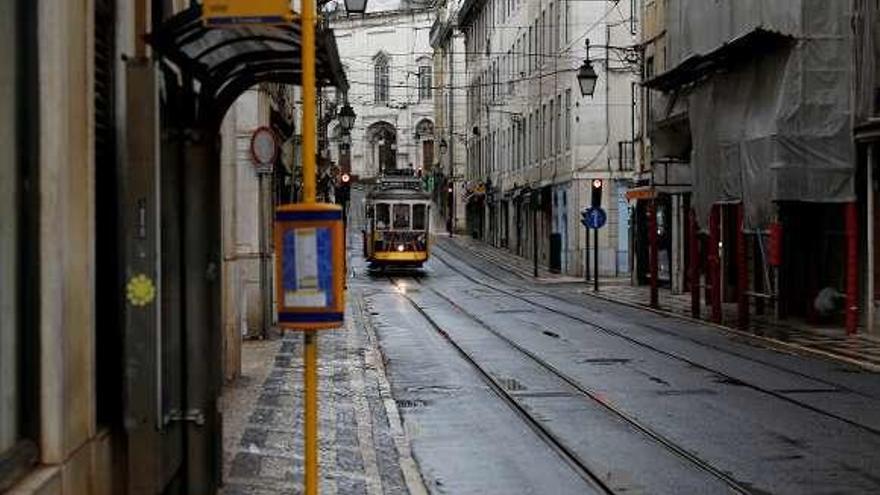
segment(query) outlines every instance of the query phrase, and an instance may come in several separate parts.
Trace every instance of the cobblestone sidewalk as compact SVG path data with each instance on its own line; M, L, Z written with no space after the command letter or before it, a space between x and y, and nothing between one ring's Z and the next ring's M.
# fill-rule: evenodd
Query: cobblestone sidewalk
M793 321L774 321L770 315L764 316L752 314L749 329L743 332L722 324L725 330L750 338L758 339L771 346L838 359L861 367L880 372L880 339L862 334L848 336L841 327L813 327ZM475 257L503 267L511 273L530 282L535 282L529 260L512 255L508 251L496 248L475 240L459 236L451 239L443 238L441 245L448 244L466 250ZM596 293L586 287L576 290L583 295L597 297L613 302L648 309L650 297L649 287L631 285L628 278L600 279L600 292ZM690 294L673 295L669 289L660 289L659 294L660 313L690 319L691 313ZM572 282L572 278L553 274L540 269L537 284L547 284ZM736 324L736 304L725 304L723 308L723 321ZM708 321L710 309L704 299L701 304L701 318Z
M321 333L319 337L319 390L320 494L424 494L424 487L410 455L409 449L385 375L382 360L368 325L357 324L358 303L357 299L349 307L346 328ZM302 335L288 332L283 338L268 342L245 342L243 357L244 376L224 393L224 482L223 495L245 495L296 494L303 491Z

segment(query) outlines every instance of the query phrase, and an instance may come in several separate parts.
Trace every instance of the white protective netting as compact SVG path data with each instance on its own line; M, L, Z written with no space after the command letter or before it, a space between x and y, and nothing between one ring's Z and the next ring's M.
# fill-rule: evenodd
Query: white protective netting
M728 42L761 30L790 37L791 43L753 52L746 60L697 84L687 95L692 143L693 201L701 224L706 225L712 203L744 201L748 227L763 227L772 219L774 201L841 202L854 200L853 171L855 164L852 136L853 80L853 40L851 0L670 0L667 21L669 66L673 67L694 55L705 55L721 48Z

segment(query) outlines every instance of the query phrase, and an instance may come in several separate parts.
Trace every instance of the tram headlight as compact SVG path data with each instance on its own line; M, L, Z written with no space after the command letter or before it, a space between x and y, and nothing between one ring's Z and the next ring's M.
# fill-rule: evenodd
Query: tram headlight
M404 252L405 248L406 247L402 244L399 244L397 247L397 251L400 252Z

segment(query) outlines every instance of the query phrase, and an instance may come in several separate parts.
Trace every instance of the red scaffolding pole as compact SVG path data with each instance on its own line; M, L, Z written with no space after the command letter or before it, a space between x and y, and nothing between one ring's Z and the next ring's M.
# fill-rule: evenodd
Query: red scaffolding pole
M708 253L711 302L711 320L716 323L722 323L721 281L721 263L719 249L721 231L720 233L721 208L720 205L713 205L711 210L710 221L710 236L708 249Z
M700 268L699 237L699 230L695 211L692 208L689 212L689 221L690 225L689 232L689 274L691 297L691 316L694 318L700 318L701 314Z
M748 275L747 239L745 234L744 213L744 204L740 203L737 207L737 264L738 268L737 277L738 315L738 327L744 330L748 328L749 324L749 297L747 293L749 284Z
M858 224L857 203L851 202L846 205L846 228L847 250L847 277L846 300L846 329L848 334L853 334L857 333L859 316L858 305Z
M649 220L649 257L650 279L650 306L653 308L659 308L658 283L658 243L656 209L656 199L651 199L649 203L649 210L648 214Z

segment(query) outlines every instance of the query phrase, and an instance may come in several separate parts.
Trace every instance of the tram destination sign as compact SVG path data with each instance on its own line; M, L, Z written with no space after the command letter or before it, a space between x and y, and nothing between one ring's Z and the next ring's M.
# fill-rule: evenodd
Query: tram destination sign
M204 0L202 19L206 26L217 27L231 27L243 25L272 25L285 24L291 22L292 16L288 0Z

